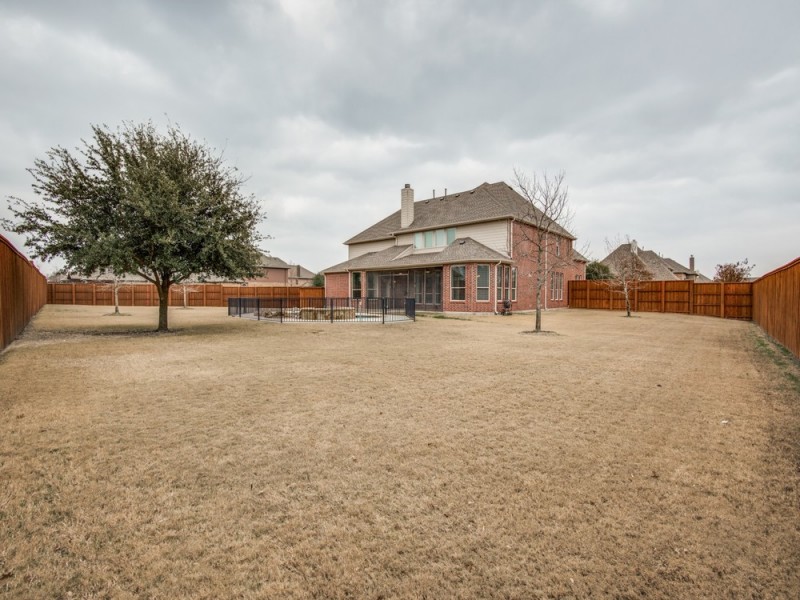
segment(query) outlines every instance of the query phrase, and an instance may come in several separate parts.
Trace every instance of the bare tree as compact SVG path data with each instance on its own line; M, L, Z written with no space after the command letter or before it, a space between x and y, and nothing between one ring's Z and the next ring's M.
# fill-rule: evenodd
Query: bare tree
M535 265L532 284L536 299L535 332L541 332L541 313L543 305L542 301L548 278L554 273L574 264L569 244L574 238L567 230L571 226L574 215L569 205L568 190L563 171L552 177L545 174L540 177L530 176L518 169L514 169L514 181L516 190L526 201L522 214L517 215L518 219L531 227L520 227L521 233L515 241L515 251L519 257L532 260Z
M124 276L122 277L118 276L117 274L112 272L112 282L102 287L112 290L115 309L114 316L120 316L121 314L119 308L119 291L122 286L127 285L132 285L131 282L124 281Z
M735 263L726 263L716 265L716 269L714 281L721 282L742 282L748 280L755 265L750 265L746 257L743 261L738 261Z
M186 280L180 284L180 286L182 291L183 309L189 308L188 303L188 294L195 292L202 291L201 284L193 279L191 280Z
M647 269L644 263L638 256L638 247L635 241L626 236L624 244L619 236L611 240L606 239L606 247L609 254L603 262L610 268L612 276L609 282L620 290L617 290L624 295L627 317L631 317L631 294L640 287L641 282L652 279L652 275Z

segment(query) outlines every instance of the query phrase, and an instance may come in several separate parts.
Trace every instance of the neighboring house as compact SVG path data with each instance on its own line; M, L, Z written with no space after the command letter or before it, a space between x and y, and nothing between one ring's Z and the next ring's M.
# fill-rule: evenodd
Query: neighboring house
M325 269L326 295L336 297L366 297L415 298L418 310L457 312L500 312L506 299L514 310L530 310L535 308L535 256L526 240L534 228L525 215L530 213L530 204L503 181L494 184L484 183L474 189L414 202L414 189L407 184L401 191L400 209L345 242L348 247L348 261ZM567 307L567 281L585 277L586 259L573 249L575 237L551 221L548 250L543 257L552 269L543 292L542 305L547 308Z
M289 286L289 273L291 266L279 258L267 255L263 253L261 255L261 274L255 277L247 279L247 283L263 286Z
M672 259L663 257L651 250L646 250L634 240L629 243L620 245L600 262L610 268L613 274L615 265L621 257L631 253L635 255L643 269L647 271L653 280L692 280L698 282L707 282L712 281L695 270L695 261L694 256L690 255L688 268Z
M259 286L285 286L294 285L289 282L290 278L290 270L295 269L295 266L291 266L279 258L261 253L260 267L261 272L258 276L242 280L233 280L212 276L193 276L185 283L212 283L251 284ZM49 280L52 282L76 282L74 281L112 283L115 279L112 272L104 270L93 273L89 277L66 271L60 271ZM118 278L118 283L146 283L145 279L139 275L127 273ZM310 274L312 279L314 274Z
M300 265L291 265L288 274L288 285L294 287L312 287L315 274L307 269L306 269Z

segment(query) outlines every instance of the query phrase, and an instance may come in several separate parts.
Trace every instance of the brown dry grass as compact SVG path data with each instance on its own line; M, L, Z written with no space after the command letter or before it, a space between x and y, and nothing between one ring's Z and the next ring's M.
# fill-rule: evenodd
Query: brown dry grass
M450 319L423 318L413 324L268 324L229 319L222 309L171 310L172 334L142 335L156 323L154 309L127 309L131 317L106 317L109 308L47 306L0 360L0 597L518 598L626 597L793 598L800 596L799 367L776 351L753 324L698 317L643 314L634 319L596 311L557 311L545 314L545 326L559 335L521 335L532 327L532 316Z

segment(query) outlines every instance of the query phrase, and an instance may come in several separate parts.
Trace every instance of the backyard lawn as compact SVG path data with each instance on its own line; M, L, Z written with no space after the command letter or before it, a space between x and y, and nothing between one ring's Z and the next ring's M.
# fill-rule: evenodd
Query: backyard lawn
M109 307L45 306L20 339L0 355L0 597L19 598L636 598L800 598L800 368L750 323L691 316L564 310L544 314L545 335L530 335L534 316L441 318L419 317L416 323L376 324L314 323L276 324L228 318L223 308L170 309L171 334L154 334L158 309L123 307L124 317L108 316Z

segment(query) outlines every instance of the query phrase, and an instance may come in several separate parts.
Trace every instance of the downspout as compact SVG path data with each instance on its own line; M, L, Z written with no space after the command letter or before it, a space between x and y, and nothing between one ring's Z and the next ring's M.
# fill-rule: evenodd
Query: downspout
M544 301L544 309L548 310L547 301L548 296L547 291L548 260L547 262L548 254L547 250L549 241L549 234L547 231L545 234L545 266L544 270L545 280L543 288L545 292Z
M497 294L498 285L497 276L498 272L497 267L499 267L502 263L499 261L495 267L495 283L493 295L494 297L494 313L495 317L498 313L497 308L497 301L498 303Z

